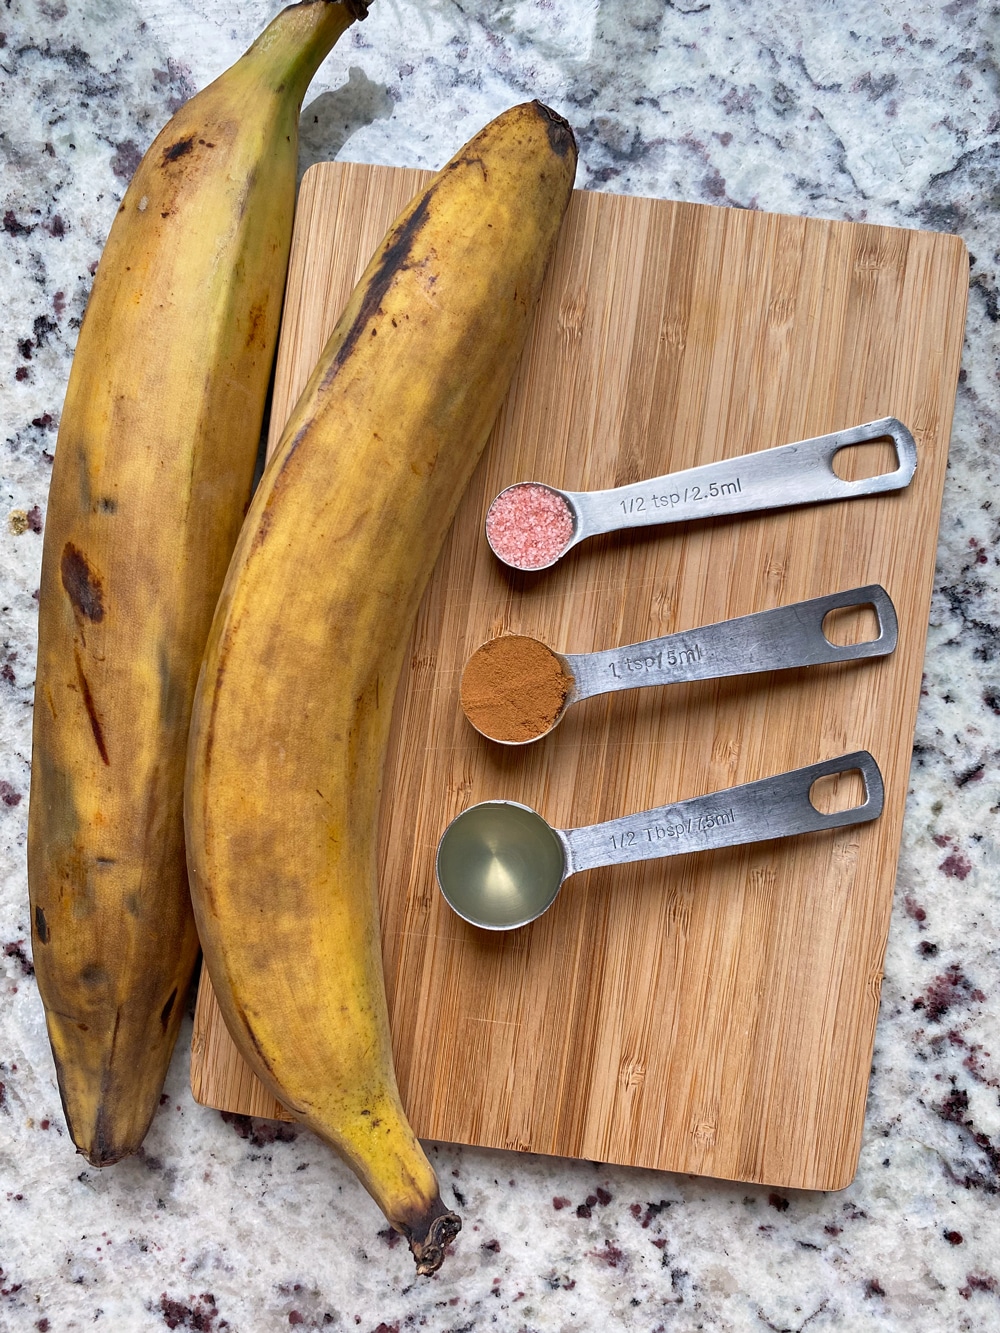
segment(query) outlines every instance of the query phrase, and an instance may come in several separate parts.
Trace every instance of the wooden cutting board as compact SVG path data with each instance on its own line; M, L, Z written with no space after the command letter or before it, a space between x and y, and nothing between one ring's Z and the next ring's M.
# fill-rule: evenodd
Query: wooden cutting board
M379 863L384 959L397 1069L404 1101L420 1137L711 1175L779 1186L836 1190L851 1181L857 1162L920 685L941 498L963 335L968 271L963 242L945 235L577 191L519 371L421 604L395 712L384 794ZM434 853L441 830L467 804L498 796L526 802L562 827L594 822L769 775L859 748L871 749L886 778L885 814L867 826L587 873L571 879L548 915L514 934L481 933L452 914L435 888ZM482 641L503 631L530 633L569 653L615 646L871 582L886 586L900 614L899 648L890 659L606 695L575 707L552 737L522 749L482 740L464 720L457 697L462 664ZM920 456L915 480L903 493L743 518L688 523L588 541L548 573L519 576L499 566L481 534L488 502L507 483L534 478L572 489L602 488L897 415L914 431ZM417 171L321 163L303 180L276 381L272 443L353 285L392 219L427 176ZM236 1055L204 978L195 1021L191 1084L199 1102L255 1116L283 1115Z

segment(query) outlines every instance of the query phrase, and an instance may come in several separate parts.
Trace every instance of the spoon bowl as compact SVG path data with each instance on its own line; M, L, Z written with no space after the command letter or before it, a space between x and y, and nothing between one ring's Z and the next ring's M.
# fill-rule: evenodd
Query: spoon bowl
M593 868L830 829L874 820L881 814L884 796L881 772L870 752L858 751L775 776L607 822L566 830L554 828L532 808L513 801L493 800L471 806L450 822L439 840L436 862L437 883L448 905L465 921L484 930L501 931L520 928L539 918L554 903L563 882L573 874ZM864 800L850 809L822 812L812 803L812 788L820 778L859 771L864 787Z
M514 801L486 801L470 807L453 820L440 840L437 857L437 880L450 907L467 922L485 929L506 930L526 925L542 914L553 903L566 876L566 852L557 832L532 808Z

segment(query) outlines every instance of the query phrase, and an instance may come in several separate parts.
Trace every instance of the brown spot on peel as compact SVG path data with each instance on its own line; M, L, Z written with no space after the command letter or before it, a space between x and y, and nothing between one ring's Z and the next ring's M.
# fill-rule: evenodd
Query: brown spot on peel
M358 313L333 359L325 379L327 384L351 354L369 320L376 315L396 274L407 266L407 261L417 238L426 221L435 193L432 187L420 200L409 216L397 228L389 240L376 270L368 284Z
M44 912L40 905L35 908L35 921L37 937L41 944L47 944L49 940L49 934L48 927Z
M175 986L161 1011L160 1018L161 1025L165 1031L168 1025L170 1014L177 996L177 989Z
M186 138L178 141L163 151L163 163L173 162L192 151L195 140L195 136L192 134Z
M78 682L91 725L92 730L98 750L105 765L110 765L110 762L101 724L96 709L89 683L84 672L79 650L75 648L74 653L76 665Z
M114 1165L124 1157L135 1151L135 1146L127 1143L119 1143L116 1137L113 1116L107 1107L100 1105L89 1148L80 1150L88 1162L95 1167ZM63 1103L65 1108L65 1097Z
M63 550L60 567L62 583L76 612L95 623L101 621L104 616L102 585L90 566L84 554L71 542L67 542Z
M406 269L416 238L424 225L435 195L433 185L419 200L411 212L389 236L376 269L366 286L359 310L323 376L322 387L327 389L358 343L369 321L380 313L384 297L397 273ZM311 433L312 421L308 419L294 435L286 449L259 522L251 548L256 551L265 541L271 520L270 510L280 483L281 476L303 441Z
M546 128L550 145L558 157L565 157L571 152L576 153L576 146L575 137L568 121L536 98L532 104L538 111L546 117Z
M248 320L249 326L245 344L250 347L257 341L265 321L265 306L263 302L259 301L253 304L249 312Z
M273 1077L269 1061L242 1009L237 1006L235 1012L236 1026L231 1028L231 1032L238 1032L245 1038L253 1055L249 1054L247 1049L241 1047L241 1053L261 1079L274 1093L277 1099L276 1082ZM284 1106L292 1115L304 1120L308 1114L307 1109L291 1101L282 1092L281 1101ZM260 1064L254 1069L254 1055ZM234 1038L240 1046L239 1038Z

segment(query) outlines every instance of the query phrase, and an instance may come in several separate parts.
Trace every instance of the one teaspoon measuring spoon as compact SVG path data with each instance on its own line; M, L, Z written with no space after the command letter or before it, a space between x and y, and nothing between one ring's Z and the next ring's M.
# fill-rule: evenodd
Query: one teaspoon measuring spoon
M470 806L450 823L439 841L436 862L437 882L447 902L460 917L479 928L498 931L519 928L538 918L552 905L563 883L571 875L588 869L837 828L876 819L883 808L883 780L877 764L868 751L859 751L765 779L602 823L566 830L554 828L530 807L510 801L489 801ZM812 788L818 779L859 770L866 790L863 803L848 809L825 814L812 803Z
M571 492L537 482L520 482L506 488L492 502L485 521L486 537L496 557L511 568L529 572L548 568L584 539L611 531L847 499L898 490L908 486L916 467L916 444L910 432L897 418L887 417L855 427L607 490ZM898 465L893 471L853 481L844 480L833 470L832 461L840 449L888 437L894 442Z
M615 649L581 654L559 654L531 636L507 635L488 641L471 656L464 669L460 697L467 719L484 736L503 744L526 744L545 736L560 722L571 705L599 694L641 687L710 679L883 656L894 652L898 635L896 611L885 589L875 584L840 592ZM826 617L834 610L872 606L878 623L878 636L863 642L840 645L829 640L823 628Z

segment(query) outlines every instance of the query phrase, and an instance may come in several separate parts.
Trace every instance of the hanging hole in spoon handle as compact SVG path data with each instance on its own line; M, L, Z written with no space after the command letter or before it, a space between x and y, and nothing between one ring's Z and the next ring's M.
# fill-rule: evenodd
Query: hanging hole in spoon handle
M894 605L885 589L881 585L875 584L843 594L830 596L829 608L822 616L820 632L831 650L843 652L850 659L871 656L885 656L894 652L898 641L898 620Z
M551 827L534 809L516 802L497 800L474 804L452 820L440 838L436 860L436 878L443 896L457 916L480 928L499 931L519 928L537 919L551 906L568 876L583 870L836 828L873 820L881 814L884 798L882 777L875 759L866 751L859 751L765 779L596 825L564 830ZM834 775L846 776L858 773L865 798L849 808L819 809L813 798L817 784Z
M879 583L830 595L826 599L816 599L821 615L819 629L825 644L824 662L831 660L830 655L840 653L845 661L890 655L895 651L898 641L898 619L894 604L886 590ZM874 622L875 633L871 633L870 623ZM825 600L826 610L821 604Z
M518 482L499 493L491 504L484 523L487 540L497 559L512 568L533 573L550 567L584 539L612 531L856 498L903 489L911 482L917 463L916 445L910 430L895 417L885 417L855 427L607 490L571 492L536 481ZM898 466L888 472L846 481L834 469L834 459L842 450L885 439L892 441Z

